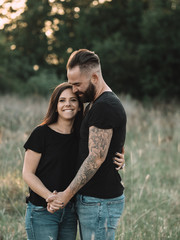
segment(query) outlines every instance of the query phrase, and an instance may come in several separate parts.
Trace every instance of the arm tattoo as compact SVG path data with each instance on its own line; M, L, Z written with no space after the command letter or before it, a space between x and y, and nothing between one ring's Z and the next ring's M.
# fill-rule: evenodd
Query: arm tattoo
M73 194L73 195L89 181L95 174L101 165L104 161L107 155L107 154L110 144L112 136L112 129L100 129L93 126L89 128L89 154L81 166L78 172L73 180L70 185L70 188Z

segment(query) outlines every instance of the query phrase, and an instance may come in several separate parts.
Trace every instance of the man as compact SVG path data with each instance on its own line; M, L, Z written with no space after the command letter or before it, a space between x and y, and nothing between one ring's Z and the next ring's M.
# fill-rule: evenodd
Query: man
M53 201L53 207L57 208L65 206L70 199L78 192L77 196L76 207L79 221L81 240L88 240L94 239L111 240L115 238L115 231L124 206L124 202L123 187L121 183L121 179L113 164L112 159L116 152L121 152L125 142L126 126L126 115L123 107L120 101L103 79L99 57L95 53L85 49L81 49L72 53L67 64L67 73L68 81L73 87L73 92L78 94L83 102L90 102L86 108L85 113L80 132L79 157L78 171L74 179L65 191L57 194L50 198L48 202Z

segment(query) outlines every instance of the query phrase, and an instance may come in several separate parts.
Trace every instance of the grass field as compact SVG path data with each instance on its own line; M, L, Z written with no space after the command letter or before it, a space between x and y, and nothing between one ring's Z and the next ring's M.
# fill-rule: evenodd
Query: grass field
M145 107L138 102L127 97L120 98L126 110L128 119L127 130L127 136L125 149L126 153L126 165L125 170L120 171L125 187L126 205L123 215L120 221L116 237L117 240L165 240L167 239L176 240L180 239L180 152L180 110L179 105L171 103L167 104L161 104ZM27 192L27 187L21 178L24 150L22 146L33 128L41 121L46 110L48 102L44 99L39 97L30 97L23 99L9 95L4 96L0 96L0 240L22 240L26 239L24 227L25 205L25 196Z

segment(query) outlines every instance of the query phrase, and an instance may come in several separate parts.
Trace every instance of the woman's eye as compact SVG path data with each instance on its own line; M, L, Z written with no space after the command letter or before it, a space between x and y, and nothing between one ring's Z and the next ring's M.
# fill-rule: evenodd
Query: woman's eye
M78 99L73 99L70 101L76 102L77 100Z
M64 102L64 100L62 99L60 99L59 102Z

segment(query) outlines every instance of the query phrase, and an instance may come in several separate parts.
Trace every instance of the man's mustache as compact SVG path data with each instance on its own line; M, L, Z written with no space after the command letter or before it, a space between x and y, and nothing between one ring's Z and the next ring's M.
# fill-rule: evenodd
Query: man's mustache
M80 91L76 92L76 94L80 95L81 94L85 95L84 94L83 92L78 92Z

